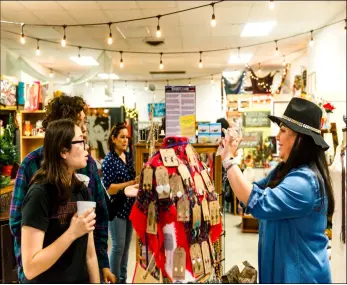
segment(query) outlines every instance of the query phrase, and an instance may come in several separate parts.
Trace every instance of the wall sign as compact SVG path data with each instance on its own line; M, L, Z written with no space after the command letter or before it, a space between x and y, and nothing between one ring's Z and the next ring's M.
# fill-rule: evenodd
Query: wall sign
M252 111L250 112L244 112L243 115L243 126L247 128L248 127L270 127L271 122L270 121L268 118L268 115L270 115L270 111Z
M262 140L263 132L261 131L255 131L251 132L245 132L243 133L243 137L239 147L242 148L255 148L260 145L262 144Z

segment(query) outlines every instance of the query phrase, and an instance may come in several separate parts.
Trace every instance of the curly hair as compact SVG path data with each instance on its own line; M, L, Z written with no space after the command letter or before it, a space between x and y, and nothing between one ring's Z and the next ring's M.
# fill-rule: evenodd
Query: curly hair
M80 112L82 111L86 112L87 108L87 104L81 97L77 96L72 97L64 94L51 100L46 107L45 117L42 124L44 129L46 129L49 123L55 120L62 119L72 119L76 124L79 120Z

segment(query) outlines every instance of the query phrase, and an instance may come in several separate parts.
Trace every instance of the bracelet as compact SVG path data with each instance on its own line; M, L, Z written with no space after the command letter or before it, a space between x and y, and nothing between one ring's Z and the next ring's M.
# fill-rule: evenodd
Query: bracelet
M234 162L235 163L231 163L230 166L229 164L225 170L227 173L228 171L232 166L233 166L238 164Z

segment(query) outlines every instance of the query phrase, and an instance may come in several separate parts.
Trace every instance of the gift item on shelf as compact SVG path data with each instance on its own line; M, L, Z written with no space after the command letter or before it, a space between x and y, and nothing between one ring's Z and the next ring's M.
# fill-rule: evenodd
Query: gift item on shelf
M130 219L139 238L139 243L145 246L155 257L155 263L157 268L168 282L205 282L212 279L219 280L222 274L222 250L220 240L223 230L218 196L208 171L200 160L198 155L186 137L166 137L163 142L161 149L155 153L147 162L142 169L137 199L131 212ZM149 260L143 250L139 260Z

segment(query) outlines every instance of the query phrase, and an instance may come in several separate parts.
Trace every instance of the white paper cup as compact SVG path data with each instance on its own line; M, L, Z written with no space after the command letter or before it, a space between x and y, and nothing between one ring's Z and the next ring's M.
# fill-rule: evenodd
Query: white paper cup
M96 202L92 201L77 201L77 213L79 217L81 215L91 208L94 208L94 210L96 206Z

